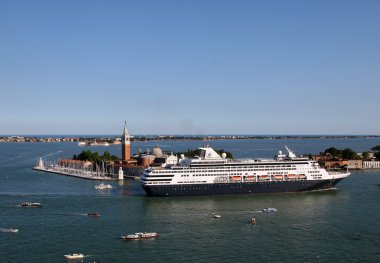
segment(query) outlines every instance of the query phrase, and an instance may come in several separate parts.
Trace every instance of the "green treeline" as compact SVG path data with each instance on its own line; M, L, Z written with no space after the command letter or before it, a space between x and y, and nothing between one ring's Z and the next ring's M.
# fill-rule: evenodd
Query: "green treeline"
M369 152L363 152L361 157L354 151L348 148L341 150L338 149L334 147L330 147L323 152L323 155L330 155L337 158L349 160L362 159L367 159L369 156ZM376 151L378 151L374 153L374 156L378 159L380 159L380 145L377 146L373 147L372 146L371 150Z
M104 152L103 155L99 155L99 153L97 152L92 152L89 150L84 151L84 149L80 154L76 155L73 156L73 159L76 160L96 162L105 161L107 161L114 160L112 161L119 160L119 157L112 155L107 151Z
M375 157L379 160L380 160L380 145L378 145L376 146L371 148L371 150L376 151L374 154Z
M324 155L329 154L332 156L342 159L350 160L357 159L361 159L361 157L354 151L348 148L341 150L338 149L334 147L330 147L324 151Z
M376 151L380 151L380 145L378 145L376 146L371 148L371 150Z

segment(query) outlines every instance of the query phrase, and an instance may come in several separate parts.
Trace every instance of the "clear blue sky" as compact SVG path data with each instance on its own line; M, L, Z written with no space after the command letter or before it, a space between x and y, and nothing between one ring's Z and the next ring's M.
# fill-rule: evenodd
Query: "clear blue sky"
M252 0L222 1L218 0L128 1L75 1L0 0L0 134L121 134L125 119L131 134L380 134L379 102L380 94L380 1L361 0L259 1Z

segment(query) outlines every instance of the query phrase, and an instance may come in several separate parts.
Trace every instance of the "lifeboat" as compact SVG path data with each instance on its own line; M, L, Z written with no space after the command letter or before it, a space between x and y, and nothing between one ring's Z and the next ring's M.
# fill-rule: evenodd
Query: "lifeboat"
M304 174L299 174L298 177L298 179L306 179L306 175Z
M230 178L234 181L240 181L241 180L241 176L233 176Z
M269 178L269 176L267 175L262 175L258 178L260 178L260 180L268 180Z
M273 178L273 180L282 180L283 179L282 175L274 175Z
M289 179L296 179L297 177L297 175L295 174L288 174L287 177Z

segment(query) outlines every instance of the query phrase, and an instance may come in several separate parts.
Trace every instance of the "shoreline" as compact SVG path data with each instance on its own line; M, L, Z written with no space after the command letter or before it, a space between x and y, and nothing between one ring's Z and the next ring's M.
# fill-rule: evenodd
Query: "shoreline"
M272 135L274 136L258 135L207 135L203 136L195 135L177 136L167 135L160 135L156 136L134 136L130 138L130 142L159 141L204 141L229 140L288 140L311 139L375 139L380 138L380 135ZM121 145L120 141L118 137L107 137L101 136L97 137L91 136L86 137L56 136L46 136L42 137L36 136L0 136L0 143L14 142L18 143L23 142L29 143L38 142L45 142L49 143L62 142L77 142L75 143L85 142L89 143L94 142L101 144L106 142L110 145L92 145L93 146L104 146ZM87 147L91 145L82 145L82 147Z

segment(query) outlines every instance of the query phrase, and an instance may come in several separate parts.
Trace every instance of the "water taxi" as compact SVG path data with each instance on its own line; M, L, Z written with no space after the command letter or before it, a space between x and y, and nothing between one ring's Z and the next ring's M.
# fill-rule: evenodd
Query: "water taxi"
M41 203L33 202L24 202L19 205L22 207L42 207L42 204Z
M121 236L121 239L126 240L134 240L147 239L158 238L159 236L159 234L155 232L149 232L151 233L146 232L142 233L143 232L137 232L139 233L130 234L124 235L126 236Z
M82 254L74 253L72 254L64 255L65 258L70 259L83 259L84 257L84 255Z

